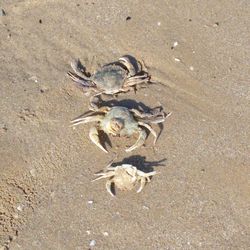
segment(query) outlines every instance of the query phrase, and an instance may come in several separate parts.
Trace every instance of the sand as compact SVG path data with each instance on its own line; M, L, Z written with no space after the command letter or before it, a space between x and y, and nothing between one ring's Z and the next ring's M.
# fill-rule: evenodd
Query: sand
M200 1L191 0L148 1L83 1L53 0L49 1L27 0L1 0L1 7L7 16L0 16L0 75L1 110L0 115L0 156L0 249L92 249L247 249L250 245L249 229L250 221L249 171L250 113L250 4L248 0ZM88 99L66 76L72 59L80 58L88 71L92 72L101 65L115 60L126 54L132 55L145 63L152 78L157 83L134 93L119 95L118 101L134 101L152 107L163 105L165 112L173 112L164 124L164 128L154 149L152 135L148 137L145 146L129 154L124 152L125 146L132 144L134 139L112 139L113 148L109 148L109 154L102 153L88 138L89 125L78 127L74 130L68 126L70 120L88 110ZM117 160L142 165L150 161L153 166L162 160L162 164L154 168L158 173L139 195L134 192L117 192L117 197L113 198L105 191L105 182L91 182L95 173L103 168L117 153Z

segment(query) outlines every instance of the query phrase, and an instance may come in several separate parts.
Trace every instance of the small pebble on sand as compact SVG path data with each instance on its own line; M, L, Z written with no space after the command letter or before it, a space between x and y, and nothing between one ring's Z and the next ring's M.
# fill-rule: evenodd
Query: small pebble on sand
M8 130L8 128L6 124L5 123L2 127L3 131L7 132Z
M178 42L176 40L171 47L172 50L176 47L178 46Z
M23 205L21 204L17 206L17 210L19 211L23 211Z
M55 191L51 191L50 196L51 199L53 200L54 199L56 194Z
M161 22L157 22L157 25L160 26L161 26Z
M173 59L177 62L178 62L182 61L178 58L175 58Z
M192 66L191 66L188 68L192 71L194 71L194 67Z
M176 40L173 44L174 49L176 46L178 46L178 42Z
M33 81L37 83L38 82L38 78L36 76L32 76L29 78L27 79Z
M108 232L103 232L103 234L105 237L109 236Z
M89 236L91 233L91 231L90 230L86 230L86 232Z
M18 214L13 214L13 218L16 219L20 218L19 217Z
M90 247L94 247L96 245L96 241L95 240L91 240L89 244Z
M48 91L49 89L49 88L45 86L41 86L40 91L40 93L44 93Z
M36 169L32 169L29 171L32 177L36 177Z
M0 16L6 16L6 14L4 10L2 9L0 9Z

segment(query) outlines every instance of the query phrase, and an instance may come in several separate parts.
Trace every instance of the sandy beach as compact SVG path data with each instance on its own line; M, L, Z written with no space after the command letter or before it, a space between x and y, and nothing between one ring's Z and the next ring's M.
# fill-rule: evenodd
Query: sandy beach
M250 2L246 0L199 1L195 0L144 1L64 0L1 0L0 9L4 10L0 16L0 96L1 109L0 114L0 250L23 250L148 249L249 249L250 243L250 101ZM70 120L87 111L89 98L73 84L66 74L73 59L80 58L87 71L92 73L101 66L127 54L143 61L154 83L137 91L119 95L116 100L122 103L134 102L151 108L161 105L166 112L173 112L166 122L155 147L153 147L153 136L149 135L144 146L130 153L125 152L125 147L133 144L135 138L111 138L112 147L108 147L109 154L105 154L90 141L88 135L91 124L79 126L74 129L69 127ZM135 190L127 192L118 191L116 198L110 197L105 188L105 181L91 182L95 174L117 155L116 162L127 162L140 165L151 164L158 173L139 195Z

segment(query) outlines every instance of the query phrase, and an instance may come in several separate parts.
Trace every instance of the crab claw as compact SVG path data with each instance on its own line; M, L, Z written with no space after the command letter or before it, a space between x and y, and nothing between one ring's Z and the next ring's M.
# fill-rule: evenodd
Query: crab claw
M108 151L101 145L99 137L98 131L96 127L92 127L89 132L89 136L92 142L95 144L102 150L106 153L108 153Z
M139 136L135 144L130 147L124 151L129 152L130 152L135 149L143 145L146 139L147 135L146 131L143 129L139 128Z
M158 138L157 134L151 126L146 123L142 122L138 122L138 124L145 127L152 133L155 138L154 141L154 145L155 145Z
M73 60L71 63L71 66L73 70L77 75L82 77L83 79L87 79L88 81L89 77L86 75L85 68L86 67L84 67L79 59L75 59L77 60Z
M106 183L106 189L111 196L114 197L115 197L114 193L112 192L111 188L113 181L112 180L108 180Z
M77 87L80 87L82 90L87 91L91 88L94 89L96 88L96 85L91 81L89 77L87 77L85 73L84 68L81 63L79 59L71 62L71 66L74 72L70 72L70 70L67 74L76 84L77 82Z
M77 84L77 87L81 88L83 90L88 91L90 89L95 89L96 87L96 86L92 81L85 79L80 76L79 76L76 74L69 71L68 73L67 71L67 75Z
M124 56L120 58L119 57L119 62L120 62L128 69L129 73L130 76L134 76L138 71L142 71L141 70L137 64L137 68L138 66L137 70L130 60L128 56Z

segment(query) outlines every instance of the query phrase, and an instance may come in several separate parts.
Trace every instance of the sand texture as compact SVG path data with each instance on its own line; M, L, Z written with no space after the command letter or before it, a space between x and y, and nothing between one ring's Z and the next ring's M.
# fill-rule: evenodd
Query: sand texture
M185 0L140 1L92 0L1 0L0 8L4 10L0 16L0 127L0 249L23 250L150 249L249 249L250 239L250 93L250 1L246 0ZM117 101L124 104L143 105L147 107L163 106L165 111L173 113L165 123L157 144L153 148L153 135L149 136L144 146L131 153L125 153L125 147L132 144L135 139L111 138L112 148L108 147L109 155L103 152L90 142L88 135L90 124L73 129L69 127L69 121L88 110L88 97L76 87L66 75L72 59L79 58L90 73L102 65L127 54L143 60L155 84L139 90L136 94L132 92L118 96ZM105 191L105 181L91 182L95 174L117 155L117 160L140 165L151 164L158 173L139 195L135 192L118 192L115 199Z

